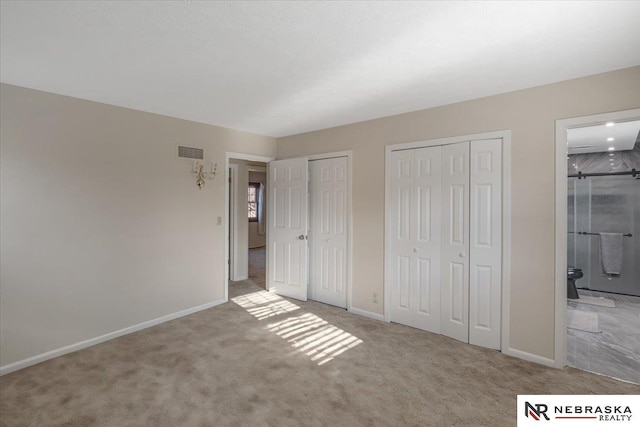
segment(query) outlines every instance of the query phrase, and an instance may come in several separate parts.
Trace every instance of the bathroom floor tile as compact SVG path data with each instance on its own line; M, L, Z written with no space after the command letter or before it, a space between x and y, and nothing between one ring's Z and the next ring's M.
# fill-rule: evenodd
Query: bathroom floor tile
M615 295L593 291L579 290L579 295L587 295L614 299L616 303L615 308L581 304L573 300L568 300L568 305L573 309L577 309L598 313L599 326L603 333L593 333L571 329L567 329L567 361L568 365L581 369L633 382L640 383L640 298Z

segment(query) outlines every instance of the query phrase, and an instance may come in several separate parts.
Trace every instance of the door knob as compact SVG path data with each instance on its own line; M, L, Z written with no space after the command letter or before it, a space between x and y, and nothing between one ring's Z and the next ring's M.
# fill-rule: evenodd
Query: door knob
M462 258L466 257L466 253L462 252L458 255Z
M298 238L300 240L304 240L305 238L305 236L303 235L299 235Z

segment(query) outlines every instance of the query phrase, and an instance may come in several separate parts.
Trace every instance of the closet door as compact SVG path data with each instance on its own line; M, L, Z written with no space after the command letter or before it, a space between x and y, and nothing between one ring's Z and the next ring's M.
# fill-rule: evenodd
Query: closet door
M469 343L495 349L500 349L501 302L502 216L501 194L502 190L501 138L492 140L472 141L471 148L470 231L470 308Z
M415 257L413 250L415 246L415 215L412 211L415 203L413 199L414 190L415 167L414 154L413 150L392 151L391 206L391 216L389 225L392 229L391 236L390 266L391 272L391 298L390 305L392 321L406 325L413 326L413 315L411 290L413 286L411 277L412 261Z
M435 333L440 333L440 325L441 237L441 159L442 147L438 146L413 150L415 154L415 188L414 192L415 208L415 240L413 273L415 274L414 311L414 326Z
M392 202L391 274L392 280L391 305L391 321L438 333L440 329L440 235L441 146L411 150L392 152L392 180L391 184Z
M441 333L445 335L464 342L469 342L469 324L468 320L469 308L469 156L469 142L455 144L447 145L442 147L442 228L441 313Z
M347 304L347 194L348 188L347 161L346 157L310 161L310 231L309 236L310 266L309 298L324 303L346 308Z

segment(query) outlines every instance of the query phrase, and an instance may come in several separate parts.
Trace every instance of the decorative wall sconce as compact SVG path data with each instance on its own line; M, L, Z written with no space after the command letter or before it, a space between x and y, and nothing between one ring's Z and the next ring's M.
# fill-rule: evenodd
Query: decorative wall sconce
M192 173L196 174L197 180L196 178L196 183L201 190L204 185L207 179L213 180L217 174L217 163L213 164L210 172L204 172L203 170L204 166L197 161L194 161L192 171Z

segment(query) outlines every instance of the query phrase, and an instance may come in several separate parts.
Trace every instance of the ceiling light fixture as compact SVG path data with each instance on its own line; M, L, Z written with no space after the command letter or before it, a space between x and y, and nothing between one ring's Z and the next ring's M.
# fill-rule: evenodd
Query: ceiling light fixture
M613 122L607 122L606 125L607 127L611 127L615 125L615 123Z
M615 154L611 153L610 152L609 156L613 156Z
M613 147L609 147L608 149L609 151L613 151L616 149Z
M608 137L607 140L609 142L614 141L614 138L612 137Z

